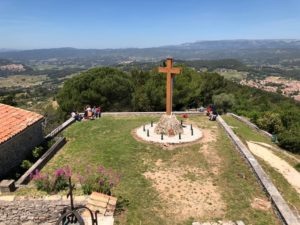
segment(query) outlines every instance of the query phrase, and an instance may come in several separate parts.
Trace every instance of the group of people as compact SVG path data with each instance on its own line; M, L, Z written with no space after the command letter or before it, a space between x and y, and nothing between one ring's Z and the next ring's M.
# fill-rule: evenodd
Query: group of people
M84 110L84 118L89 119L93 119L101 117L101 108L99 105L98 107L94 106L92 109L91 106L87 105Z
M206 115L209 116L209 120L214 121L215 121L218 115L215 105L212 104L208 106L206 110L207 114L206 112Z
M72 117L77 121L92 119L100 118L101 116L101 107L99 106L94 106L93 108L89 105L87 105L84 109L84 113L82 114L83 113L74 112L74 110L71 114Z

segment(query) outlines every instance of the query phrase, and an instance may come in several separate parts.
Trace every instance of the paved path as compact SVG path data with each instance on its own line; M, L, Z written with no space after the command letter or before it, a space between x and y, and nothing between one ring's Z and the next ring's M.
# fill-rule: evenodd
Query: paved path
M272 152L271 150L266 147L264 147L261 145L251 142L247 142L248 147L251 152L265 161L271 166L284 176L287 181L294 187L299 194L300 194L300 173L294 168L284 160L279 157Z

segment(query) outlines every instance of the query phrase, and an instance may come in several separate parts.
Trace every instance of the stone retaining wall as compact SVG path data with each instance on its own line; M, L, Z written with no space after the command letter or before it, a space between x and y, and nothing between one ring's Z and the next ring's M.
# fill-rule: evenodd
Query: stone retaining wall
M66 197L56 196L46 196L43 198L32 198L9 196L0 196L0 225L13 225L26 224L30 225L39 224L43 224L47 225L54 224L57 220L64 207L70 206L70 201ZM87 196L79 196L75 198L75 205L85 205L87 202Z
M294 214L285 201L266 173L264 171L258 162L252 154L232 130L228 125L222 118L222 117L218 115L217 120L219 123L225 130L237 148L250 165L258 179L260 183L266 192L269 196L273 204L284 224L291 225L300 225L300 222L296 215Z

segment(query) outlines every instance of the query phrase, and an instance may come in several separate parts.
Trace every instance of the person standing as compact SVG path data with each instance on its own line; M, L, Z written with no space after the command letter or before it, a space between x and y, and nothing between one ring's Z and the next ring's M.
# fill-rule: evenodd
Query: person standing
M101 107L99 105L96 109L96 113L98 118L101 117Z
M97 118L96 108L95 105L92 109L92 116L94 119Z

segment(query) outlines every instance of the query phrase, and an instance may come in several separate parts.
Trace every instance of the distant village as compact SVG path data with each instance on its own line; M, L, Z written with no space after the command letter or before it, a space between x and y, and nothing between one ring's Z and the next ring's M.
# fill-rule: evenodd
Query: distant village
M269 76L262 80L254 79L256 80L250 80L244 79L240 81L240 84L264 90L270 92L275 92L280 93L286 96L291 97L298 101L300 101L300 81L294 80L290 80L275 76Z
M10 71L17 72L21 72L26 70L22 64L10 64L8 65L4 65L0 66L0 70L3 71L7 70Z

